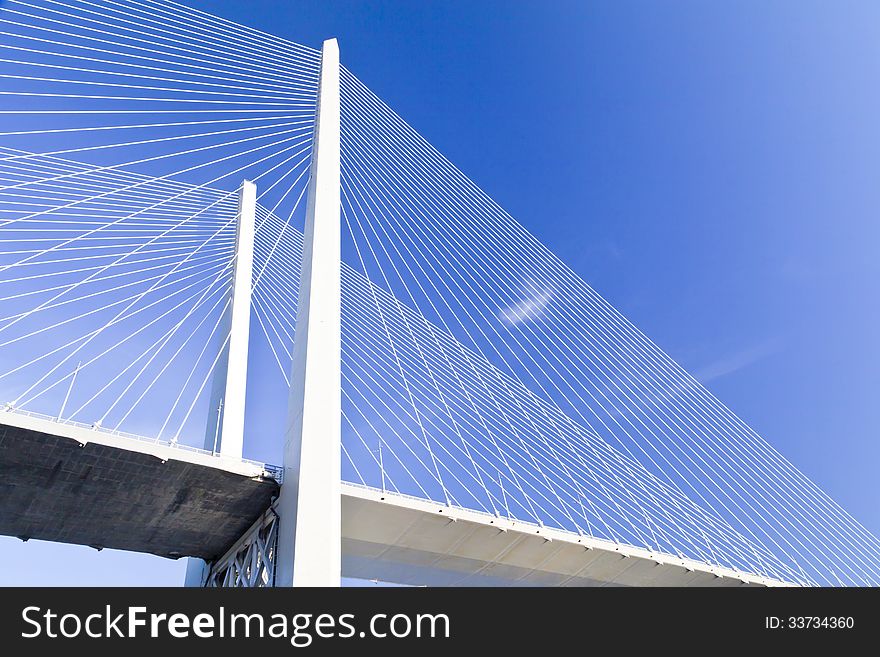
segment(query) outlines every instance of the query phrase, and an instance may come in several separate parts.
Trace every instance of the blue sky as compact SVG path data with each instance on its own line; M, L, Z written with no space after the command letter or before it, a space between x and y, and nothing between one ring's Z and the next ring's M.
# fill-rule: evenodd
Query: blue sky
M248 1L189 2L193 6L316 47L325 37L338 36L344 64L646 333L873 532L880 532L877 485L880 367L877 257L880 155L880 90L880 7L872 3L773 2L701 3L355 2ZM0 557L18 565L0 583L179 584L184 563L135 555L1 539Z

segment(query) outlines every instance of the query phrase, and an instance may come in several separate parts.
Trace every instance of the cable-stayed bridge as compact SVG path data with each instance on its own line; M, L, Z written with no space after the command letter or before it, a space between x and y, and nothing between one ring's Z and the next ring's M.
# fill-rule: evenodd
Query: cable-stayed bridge
M873 535L661 350L340 64L335 40L317 50L164 0L7 1L0 12L0 396L0 533L189 558L188 583L219 585L338 584L340 574L415 584L690 585L870 585L880 582L880 545Z

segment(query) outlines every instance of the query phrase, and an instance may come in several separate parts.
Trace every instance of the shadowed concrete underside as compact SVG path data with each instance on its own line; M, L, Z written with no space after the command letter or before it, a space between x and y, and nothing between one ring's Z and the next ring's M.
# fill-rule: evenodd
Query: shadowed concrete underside
M253 523L277 495L280 486L257 465L229 460L206 454L136 440L7 412L0 416L0 534L21 537L150 553L166 557L195 556L209 560L221 555Z

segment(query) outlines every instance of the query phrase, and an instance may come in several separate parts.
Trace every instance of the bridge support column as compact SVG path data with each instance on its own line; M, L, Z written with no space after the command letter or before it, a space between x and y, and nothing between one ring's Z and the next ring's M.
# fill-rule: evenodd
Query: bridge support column
M284 477L278 505L279 527L275 577L277 586L339 586L341 574L341 483L340 266L340 145L339 54L336 39L323 43L320 84L304 238L304 247L284 452Z
M256 187L253 182L244 180L240 189L236 235L236 246L231 303L231 308L226 314L230 338L217 363L213 378L212 391L207 421L204 448L224 456L241 459L243 452L244 419L247 370L255 223ZM205 563L199 559L189 559L186 574L186 586L201 586L205 576Z

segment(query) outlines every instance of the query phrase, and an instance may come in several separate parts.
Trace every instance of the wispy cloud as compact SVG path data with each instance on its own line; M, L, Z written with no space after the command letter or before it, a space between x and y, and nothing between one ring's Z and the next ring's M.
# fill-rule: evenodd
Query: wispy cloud
M705 384L743 369L779 351L780 347L780 342L774 338L724 356L698 370L694 374L695 378Z
M499 319L508 326L515 326L522 323L533 320L541 316L553 297L553 291L548 288L537 288L533 285L528 285L527 295L520 300L502 309L498 315Z

